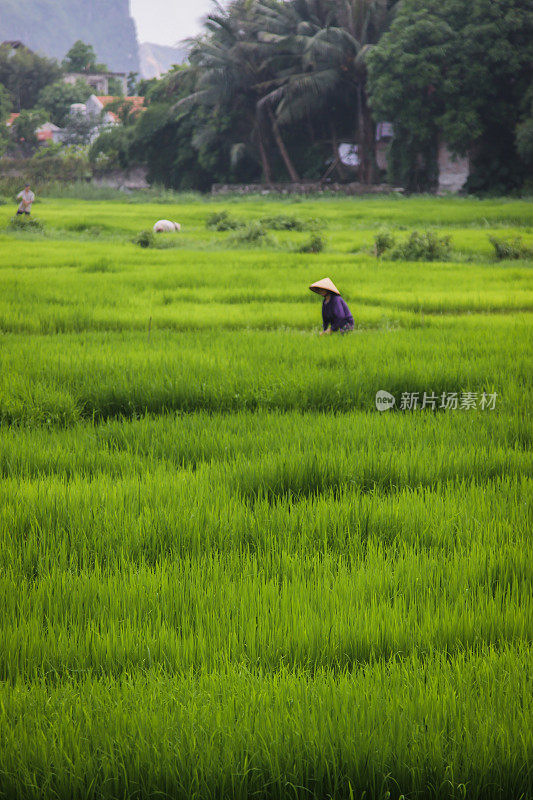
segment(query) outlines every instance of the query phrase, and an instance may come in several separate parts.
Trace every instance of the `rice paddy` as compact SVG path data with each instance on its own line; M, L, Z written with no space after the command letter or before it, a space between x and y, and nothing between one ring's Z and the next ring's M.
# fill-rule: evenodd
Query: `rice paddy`
M8 231L11 207L0 209L0 799L114 800L119 798L408 799L526 800L533 797L533 520L531 407L533 279L532 260L496 261L488 235L533 243L533 210L527 201L441 198L174 200L150 204L120 197L111 202L45 198L33 207L43 231ZM205 226L211 213L226 209L245 224L284 214L319 228L327 247L316 256L296 252L310 232L273 230L262 246L247 246ZM385 228L399 239L426 227L451 237L452 258L445 262L391 262L372 253L375 234ZM320 338L320 301L306 286L328 274L353 310L354 333ZM156 248L141 249L132 240L161 217L181 222L182 234L158 237ZM375 406L379 389L394 395L395 407L381 414Z

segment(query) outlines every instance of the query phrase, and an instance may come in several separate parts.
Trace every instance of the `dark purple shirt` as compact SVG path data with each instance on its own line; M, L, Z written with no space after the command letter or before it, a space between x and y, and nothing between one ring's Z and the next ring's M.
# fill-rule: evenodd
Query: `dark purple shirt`
M353 325L354 321L349 309L342 297L332 294L328 303L324 297L322 306L323 328L325 330L331 325L331 331L337 331L347 324Z

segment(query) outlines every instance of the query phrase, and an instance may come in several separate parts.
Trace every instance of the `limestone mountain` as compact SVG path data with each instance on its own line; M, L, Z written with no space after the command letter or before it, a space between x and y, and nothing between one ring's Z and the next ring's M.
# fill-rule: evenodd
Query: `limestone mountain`
M148 79L155 78L159 78L171 68L174 64L182 64L185 60L187 56L187 52L186 48L164 46L146 42L141 44L139 48L140 56L140 72L142 77Z
M94 47L99 62L104 63L113 71L126 72L139 70L139 54L135 23L130 14L129 0L0 0L0 42L7 40L19 40L36 52L61 60L74 42L80 39Z

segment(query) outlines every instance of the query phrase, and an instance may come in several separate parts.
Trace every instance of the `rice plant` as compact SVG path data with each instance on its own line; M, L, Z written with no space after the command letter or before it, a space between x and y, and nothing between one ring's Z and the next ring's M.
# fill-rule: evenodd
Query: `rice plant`
M335 798L495 800L532 797L533 709L531 654L533 607L531 364L532 275L527 258L507 265L494 262L488 235L533 241L531 205L523 201L412 198L207 200L166 194L124 200L88 192L85 200L47 197L39 211L47 232L37 236L3 231L0 246L0 797L113 800L120 798ZM403 242L421 224L450 239L454 261L399 263L373 257L371 247L381 228ZM321 338L320 300L306 287L327 274L335 280L354 315L354 333ZM184 224L178 248L136 248L131 239L164 215ZM230 251L232 232L205 227L214 213L243 221L245 237ZM297 254L317 219L328 232L328 252ZM276 248L268 251L247 231L276 228ZM395 397L392 410L378 412L375 394L383 389Z

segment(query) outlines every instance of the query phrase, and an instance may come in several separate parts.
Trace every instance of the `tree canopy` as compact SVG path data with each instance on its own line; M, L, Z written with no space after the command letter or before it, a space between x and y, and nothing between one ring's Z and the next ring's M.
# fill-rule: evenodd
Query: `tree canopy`
M63 66L67 71L77 73L83 73L108 72L107 65L97 63L97 57L92 45L87 44L80 40L77 40L68 51L63 61Z
M40 93L38 99L38 105L48 112L51 121L62 128L68 121L70 110L70 106L75 103L84 103L91 92L83 80L79 80L74 84L68 84L62 81L51 84L45 87Z
M10 94L12 99L12 110L18 112L24 109L32 109L37 103L38 97L43 88L59 79L63 72L56 61L38 55L23 47L17 48L14 52L8 44L0 45L0 82Z
M12 138L22 147L29 153L37 145L37 136L36 131L46 120L46 112L42 109L35 108L31 110L23 110L14 121L11 130Z
M457 155L470 155L473 168L469 185L472 190L506 190L520 187L532 152L532 104L526 93L531 81L533 17L522 0L471 0L304 0L235 0L225 8L217 4L205 20L203 33L189 42L189 65L150 85L143 84L150 102L158 103L159 111L149 114L158 144L168 141L167 159L174 162L180 149L190 154L215 179L236 180L246 174L265 181L332 177L373 182L384 177L376 165L376 121L393 122L394 135L389 154L389 179L413 192L435 188L438 176L437 153L442 141ZM341 141L357 144L359 169L343 166L337 150ZM145 122L137 123L145 151L164 161L162 149L149 147Z
M402 0L391 28L368 57L369 88L374 116L380 120L393 120L396 129L393 168L409 188L419 189L431 184L431 159L439 139L445 141L455 154L471 154L473 167L470 184L473 189L512 188L520 185L523 175L523 166L515 142L524 97L531 83L531 65L533 61L533 15L522 0L470 0ZM422 175L417 167L422 159Z
M455 155L469 155L472 167L468 187L471 191L516 191L523 185L533 161L533 92L531 85L533 54L533 13L521 0L348 0L234 0L225 7L216 2L204 21L202 33L188 42L189 63L172 69L162 80L138 81L137 91L146 96L147 110L138 118L127 116L127 130L108 132L91 149L94 159L148 164L151 179L176 188L206 188L214 182L359 180L369 184L386 178L410 191L429 191L437 186L439 145L445 142ZM85 100L86 90L61 84L61 67L28 51L0 48L0 79L12 101L12 110L42 106L56 124L66 124L70 103ZM68 52L62 68L80 73L102 70L92 46L77 40ZM392 122L394 134L388 153L388 176L377 167L376 130L377 122ZM338 151L341 142L357 145L358 166L343 164ZM137 77L131 72L129 84L133 88Z

